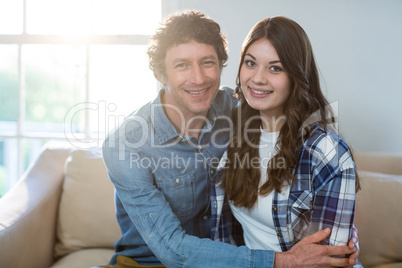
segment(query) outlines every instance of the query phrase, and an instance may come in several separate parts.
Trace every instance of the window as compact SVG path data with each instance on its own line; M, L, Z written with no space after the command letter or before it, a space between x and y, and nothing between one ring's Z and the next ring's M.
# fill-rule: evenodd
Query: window
M148 65L146 50L150 36L155 30L161 18L161 0L97 0L0 0L0 193L0 197L13 186L45 143L53 139L67 140L89 146L100 146L107 132L116 127L120 120L137 108L154 98L157 93L157 83Z

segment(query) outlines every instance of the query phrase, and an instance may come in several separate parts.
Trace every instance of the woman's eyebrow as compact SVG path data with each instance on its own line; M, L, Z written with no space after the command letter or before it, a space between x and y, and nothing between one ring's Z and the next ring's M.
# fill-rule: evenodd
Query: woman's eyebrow
M257 59L251 54L249 53L246 53L245 56L248 56L255 60Z
M279 60L272 60L274 61L270 61L269 64L281 63L281 61ZM252 54L248 53L246 53L245 56L249 56L250 57L254 60L256 60L256 56L255 58Z
M281 63L281 61L279 60L273 60L275 61L270 61L269 64Z

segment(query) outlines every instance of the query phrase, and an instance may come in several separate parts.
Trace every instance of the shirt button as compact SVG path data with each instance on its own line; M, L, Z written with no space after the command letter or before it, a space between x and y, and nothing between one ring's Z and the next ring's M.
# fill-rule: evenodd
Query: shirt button
M179 183L180 180L178 178L175 180L177 184L178 183Z
M210 171L211 176L212 175L214 174L214 170L212 168Z
M208 216L206 215L202 217L204 218L202 219L207 220L208 218Z
M275 206L273 206L273 210L276 211L277 211L277 207Z
M281 233L277 233L278 238L279 237L282 237L282 234Z

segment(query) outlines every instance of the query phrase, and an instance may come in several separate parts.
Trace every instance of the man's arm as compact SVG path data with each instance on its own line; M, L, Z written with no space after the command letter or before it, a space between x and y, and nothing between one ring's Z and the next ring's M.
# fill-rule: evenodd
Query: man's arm
M255 250L251 250L244 246L238 247L224 243L207 239L201 239L195 236L187 235L180 225L179 221L163 197L163 194L154 192L160 190L152 189L149 194L146 194L147 189L128 189L127 192L118 186L117 192L120 196L125 196L126 203L124 204L130 212L133 221L141 233L148 245L160 261L169 267L252 267L275 267L298 267L318 267L324 265L328 266L343 267L350 266L347 257L342 259L330 257L334 255L342 255L355 253L357 249L351 249L347 246L330 246L318 245L317 243L327 237L330 232L320 231L312 235L305 238L293 246L290 251L281 253L274 253L271 251ZM135 208L135 203L141 204L144 200L144 205L148 204L149 208L146 213L142 213L143 210ZM136 192L143 197L128 198L128 194L132 197L132 192ZM150 203L145 200L147 195L153 199Z
M113 148L103 147L103 157L111 180L115 186L116 192L131 220L148 246L159 260L168 267L273 267L274 259L274 251L252 250L244 246L238 247L225 243L212 241L211 239L202 239L192 235L188 235L182 227L178 218L173 211L162 192L154 185L152 173L145 168L139 168L135 165L131 166L129 162L131 150L127 149L125 160L119 160L119 152L117 148Z
M279 252L275 253L275 258L274 267L278 268L289 267L345 267L357 264L356 259L359 251L357 247L349 247L354 243L352 238L348 246L335 246L319 245L318 243L330 235L330 228L326 228L304 238L293 246L288 252ZM348 255L353 254L348 258L335 258L331 256ZM353 235L356 235L357 230L356 231Z

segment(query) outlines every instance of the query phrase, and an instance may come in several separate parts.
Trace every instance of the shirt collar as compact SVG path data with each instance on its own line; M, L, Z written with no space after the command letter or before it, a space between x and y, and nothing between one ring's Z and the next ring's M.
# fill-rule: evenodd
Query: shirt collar
M163 109L161 98L164 93L163 88L159 93L157 97L151 104L151 121L153 125L155 138L154 136L156 144L162 144L179 136L179 134L175 128L167 117Z
M181 139L184 137L181 137L176 129L167 117L163 109L163 105L161 99L166 90L161 89L157 97L151 104L151 121L153 125L155 138L155 142L158 144L162 144L168 141L173 141L177 139ZM214 100L208 112L207 116L208 122L204 127L205 130L211 130L218 116L224 115L222 108L221 109Z

